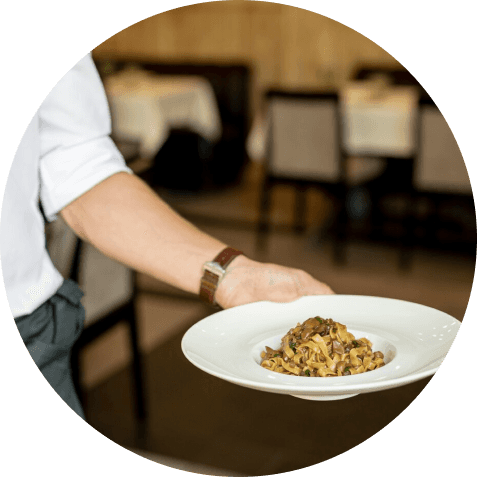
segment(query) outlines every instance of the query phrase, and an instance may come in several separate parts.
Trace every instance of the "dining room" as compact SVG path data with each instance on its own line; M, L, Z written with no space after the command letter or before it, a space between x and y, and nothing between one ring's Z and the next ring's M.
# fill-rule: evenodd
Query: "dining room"
M371 296L403 300L431 307L463 321L475 272L475 209L470 180L456 140L434 100L412 74L374 42L338 22L312 12L280 4L234 0L198 4L162 13L128 27L94 49L93 56L110 105L113 139L131 169L148 183L171 207L196 226L259 261L300 268L328 284L337 294ZM392 389L360 395L345 401L314 402L240 387L203 372L188 361L181 350L181 339L192 325L216 312L192 296L114 262L80 240L60 220L48 225L49 252L61 272L81 283L87 315L84 334L73 352L75 379L89 424L114 442L147 458L179 469L211 475L267 475L296 470L338 456L372 436L404 411L426 386L431 377ZM308 426L324 425L329 430L325 440L315 433L297 443L274 439L285 428L293 428L303 415L309 416ZM353 419L353 432L342 433Z

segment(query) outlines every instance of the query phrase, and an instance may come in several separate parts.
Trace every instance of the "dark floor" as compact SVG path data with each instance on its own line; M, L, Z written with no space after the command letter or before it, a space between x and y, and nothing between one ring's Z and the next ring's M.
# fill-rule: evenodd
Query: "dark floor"
M163 334L164 339L144 352L148 417L145 429L139 429L134 418L131 393L131 370L126 367L96 386L87 390L85 408L88 420L95 429L122 446L148 452L157 456L170 458L228 471L212 475L270 475L296 470L322 462L349 450L381 430L410 405L428 383L427 379L395 389L362 395L341 401L315 402L243 388L208 375L193 366L182 354L180 343L183 335L192 323L210 314L210 309L187 301L180 295L167 301L155 299L143 292L138 297L139 302L150 301L141 326L144 334ZM351 241L346 248L346 264L338 266L332 260L332 247L313 232L325 223L329 209L322 196L310 194L308 214L308 234L297 235L288 231L293 213L293 191L286 189L275 197L272 215L274 225L267 246L262 250L256 249L256 227L259 184L250 179L239 188L199 196L175 195L168 198L172 205L204 230L258 260L302 268L330 285L337 293L380 296L407 300L436 308L462 320L466 311L475 271L475 246L470 254L451 254L436 250L417 250L407 270L399 269L399 247ZM337 469L336 475L369 472L358 461L356 469ZM140 289L159 289L156 284L142 283ZM159 323L167 323L168 335Z
M145 356L146 383L148 408L147 427L143 436L139 436L133 415L132 399L129 393L131 376L130 369L124 369L87 394L86 411L88 421L97 430L118 444L205 465L221 468L249 476L274 474L291 471L313 465L338 455L361 443L383 428L400 414L418 395L429 381L427 379L396 389L360 395L345 401L313 402L292 397L260 392L237 386L208 375L190 364L182 354L180 344L185 329L172 339Z

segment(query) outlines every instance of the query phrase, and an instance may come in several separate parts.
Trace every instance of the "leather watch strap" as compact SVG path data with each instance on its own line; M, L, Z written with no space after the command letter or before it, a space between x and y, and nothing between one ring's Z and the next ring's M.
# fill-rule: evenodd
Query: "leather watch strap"
M205 269L201 280L200 293L200 298L207 303L214 306L217 306L215 299L215 293L221 278L222 278L221 274L214 273L213 271ZM218 254L212 261L214 263L220 266L224 271L230 263L238 256L244 253L231 247L227 247Z
M215 262L222 266L222 268L226 269L226 268L230 263L232 260L238 256L243 254L244 253L231 247L228 247L223 250L214 258L213 262Z

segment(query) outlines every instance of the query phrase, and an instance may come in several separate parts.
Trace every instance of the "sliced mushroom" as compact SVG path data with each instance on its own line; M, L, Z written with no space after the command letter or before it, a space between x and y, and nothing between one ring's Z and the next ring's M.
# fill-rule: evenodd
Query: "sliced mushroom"
M315 328L315 332L319 334L321 335L319 336L324 336L326 334L327 330L327 328L325 324L322 324Z
M344 347L339 341L335 340L332 343L333 351L334 353L343 354L345 353L345 351Z

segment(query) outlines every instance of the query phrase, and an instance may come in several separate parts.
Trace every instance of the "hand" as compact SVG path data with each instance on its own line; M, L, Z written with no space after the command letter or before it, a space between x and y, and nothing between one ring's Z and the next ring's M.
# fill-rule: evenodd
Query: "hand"
M259 301L288 302L293 301L303 296L312 295L331 294L335 293L325 284L320 282L304 271L273 264L265 264L251 260L244 256L238 256L229 266L225 275L216 291L216 301L224 309L236 306Z

